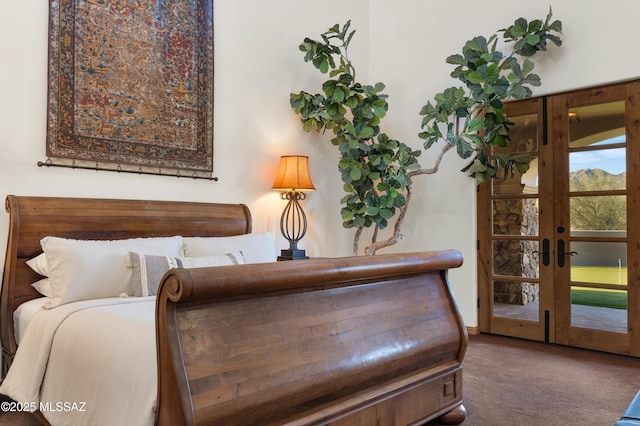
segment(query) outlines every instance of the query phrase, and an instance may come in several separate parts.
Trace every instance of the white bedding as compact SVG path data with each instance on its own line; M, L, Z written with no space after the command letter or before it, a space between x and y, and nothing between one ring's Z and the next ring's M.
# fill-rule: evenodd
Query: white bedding
M16 343L18 346L30 321L36 313L39 310L52 299L45 297L40 297L21 304L13 313L14 325L14 334Z
M24 403L41 410L45 418L53 425L152 425L154 420L157 394L156 347L155 340L155 296L139 298L119 298L97 299L71 303L52 309L37 309L24 333L11 367L0 388L0 392L20 403Z

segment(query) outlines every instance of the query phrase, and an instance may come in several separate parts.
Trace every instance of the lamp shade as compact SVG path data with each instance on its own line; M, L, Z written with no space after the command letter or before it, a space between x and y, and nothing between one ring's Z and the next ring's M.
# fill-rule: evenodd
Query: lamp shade
M293 190L316 190L311 179L308 166L308 156L282 156L280 162L278 174L274 183L271 189L284 191Z

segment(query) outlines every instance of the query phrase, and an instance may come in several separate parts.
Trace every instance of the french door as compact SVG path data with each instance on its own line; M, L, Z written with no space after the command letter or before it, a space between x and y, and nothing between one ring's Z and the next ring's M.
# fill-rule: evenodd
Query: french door
M529 172L478 186L478 233L479 325L480 331L636 356L640 356L640 332L632 325L640 323L639 282L640 276L640 81L634 81L510 103L506 113L512 121L510 153L528 153L531 159Z

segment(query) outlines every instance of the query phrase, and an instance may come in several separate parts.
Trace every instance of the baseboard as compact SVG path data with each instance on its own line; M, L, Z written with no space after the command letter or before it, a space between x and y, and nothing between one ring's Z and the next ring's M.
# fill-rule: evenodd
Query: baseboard
M479 329L476 325L476 327L466 326L468 334L469 335L479 335Z

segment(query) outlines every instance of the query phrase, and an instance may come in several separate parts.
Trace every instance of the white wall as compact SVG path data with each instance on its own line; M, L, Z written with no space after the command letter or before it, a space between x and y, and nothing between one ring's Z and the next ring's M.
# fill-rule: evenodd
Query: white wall
M386 133L419 148L419 108L436 93L456 83L447 76L452 69L443 60L460 49L466 40L478 34L490 34L521 16L529 19L546 16L549 5L521 0L497 3L495 8L469 0L452 2L363 0L331 0L320 2L293 0L215 0L215 71L214 166L219 182L37 167L36 162L45 158L47 43L48 0L0 1L0 198L7 194L115 198L240 202L248 204L254 214L254 230L279 232L279 215L284 206L277 193L270 190L280 154L308 154L316 189L303 204L309 216L310 229L302 244L312 256L350 255L352 234L342 228L339 214L342 183L337 172L337 154L325 136L304 133L289 106L289 92L302 90L317 91L323 78L311 65L304 63L297 47L305 36L316 37L331 26L350 19L357 34L353 42L351 56L362 82L385 81L391 108L383 126ZM565 44L536 62L544 83L538 94L549 93L638 77L639 59L635 53L634 20L640 13L640 3L623 0L552 0L554 15L565 23ZM457 170L464 164L450 154L438 175L418 177L415 186L415 195L404 228L405 240L384 252L458 248L466 257L463 267L451 273L451 281L467 325L476 326L475 186ZM0 257L4 252L9 216L0 213ZM422 165L429 166L435 152L421 157ZM281 237L278 246L287 247Z

